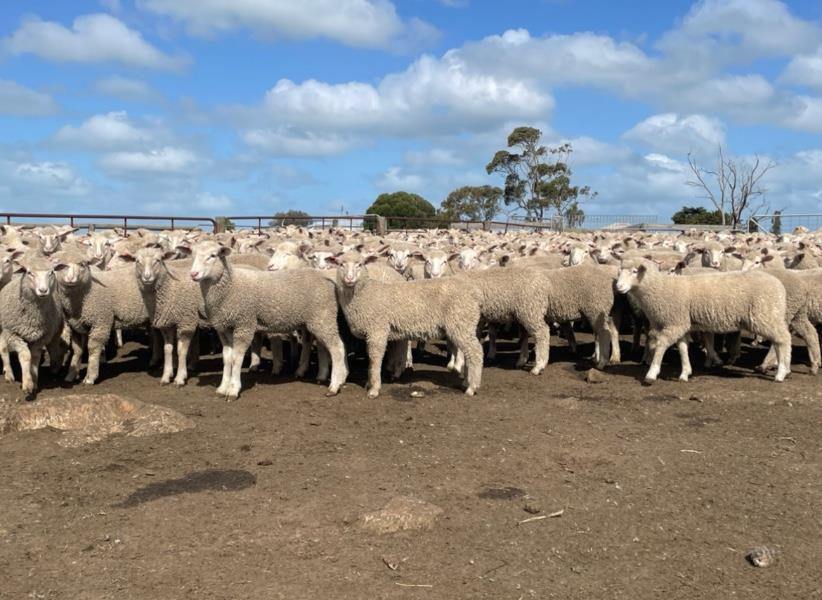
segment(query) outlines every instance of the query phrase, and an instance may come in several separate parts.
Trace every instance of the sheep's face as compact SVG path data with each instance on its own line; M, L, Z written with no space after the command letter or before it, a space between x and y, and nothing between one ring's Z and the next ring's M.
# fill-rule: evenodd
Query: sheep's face
M736 249L732 247L724 248L718 244L711 244L695 249L702 254L702 265L706 267L717 269L721 268L725 255L735 252Z
M335 256L335 252L328 250L320 249L322 250L314 250L306 256L312 266L316 269L324 270L332 268L333 264L326 259Z
M616 290L621 293L627 293L632 289L638 287L653 263L645 260L628 260L621 263L616 285Z
M566 249L567 259L563 262L568 266L573 266L581 264L589 254L590 250L589 246L582 244L574 244L568 246Z
M470 270L478 268L480 262L479 258L479 254L474 248L463 248L458 254L458 265L461 270Z
M9 249L0 256L0 280L5 283L10 280L15 268L15 264L14 261L18 258L24 255L24 251Z
M743 257L741 270L744 272L760 268L774 267L778 268L782 264L775 260L775 256L772 254L761 252L753 252Z
M388 258L388 262L393 268L399 272L404 272L408 267L412 253L409 249L395 248L391 248L387 250Z
M155 284L161 273L164 267L163 264L164 256L162 250L154 247L142 248L134 255L134 260L136 275L139 282L145 286L150 286Z
M192 280L197 282L209 279L217 279L222 275L223 260L231 253L231 249L216 242L208 241L197 243L193 250L193 263L190 272L190 276Z
M44 260L34 260L25 265L21 265L17 272L23 273L23 278L22 283L23 287L33 292L38 297L43 298L51 295L54 287L54 267L51 263Z
M449 257L444 252L436 250L430 250L426 252L417 251L412 256L424 261L424 274L426 279L440 278L445 274Z
M113 244L114 240L108 236L100 234L95 234L85 240L84 244L88 246L88 257L93 260L99 263L105 263L110 259L113 254Z
M376 261L378 257L374 255L362 256L356 253L347 253L343 255L326 257L326 262L337 266L337 283L346 288L354 288L358 282L367 277L367 272L366 265L371 262Z
M287 269L292 262L296 259L301 259L300 252L300 248L291 242L285 242L268 251L272 253L267 266L268 271L277 271Z

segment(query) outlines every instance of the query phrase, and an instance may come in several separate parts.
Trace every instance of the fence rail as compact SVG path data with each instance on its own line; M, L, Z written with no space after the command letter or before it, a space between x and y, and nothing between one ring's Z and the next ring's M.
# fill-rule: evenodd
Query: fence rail
M787 233L791 232L798 227L804 227L811 231L822 230L822 214L790 214L775 213L771 214L763 214L753 215L748 222L748 230L751 231L759 230L774 234Z
M131 229L139 228L156 229L173 228L181 222L192 223L196 226L208 225L214 231L218 230L217 221L214 217L190 216L123 215L109 214L36 213L0 213L0 219L7 224L38 226L36 225L67 224L78 229L92 231L96 228L107 228L122 227L125 232ZM167 226L157 225L158 222L168 224ZM94 221L104 220L104 223Z

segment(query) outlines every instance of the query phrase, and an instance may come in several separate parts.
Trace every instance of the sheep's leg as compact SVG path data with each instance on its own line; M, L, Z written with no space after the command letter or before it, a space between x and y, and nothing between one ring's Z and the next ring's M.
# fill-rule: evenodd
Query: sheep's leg
M188 374L187 369L187 362L185 359L188 355L192 339L196 337L196 332L188 331L177 331L177 350L178 362L176 375L173 383L178 386L183 386L186 382Z
M631 350L632 354L636 354L639 350L641 345L641 338L643 330L643 323L639 316L633 315L633 322L632 333L633 333Z
M777 367L778 362L775 345L771 344L766 355L761 364L756 367L755 370L764 373L771 369Z
M777 373L775 377L775 382L782 382L790 372L791 352L791 343L790 334L788 334L787 339L783 339L778 342L774 339L773 344L776 348L778 363Z
M118 349L122 348L124 344L123 339L123 330L120 328L116 328L115 331L115 335L116 345L117 349Z
M416 349L419 355L421 356L425 353L426 349L426 341L424 340L418 340L416 345Z
M162 334L157 330L153 328L149 328L149 331L151 339L151 353L148 366L150 370L158 365L163 357L163 349L164 351Z
M806 318L795 318L792 325L798 336L805 341L809 356L810 369L812 374L816 375L819 369L821 360L820 355L820 350L819 337L813 324Z
M621 351L619 343L619 328L614 318L608 317L606 321L606 327L608 328L611 345L611 354L609 364L619 364L621 361Z
M161 332L163 339L163 345L164 357L163 370L160 384L165 385L170 383L173 375L173 356L175 332L173 328L163 328Z
M607 326L607 322L610 318L605 314L601 314L593 318L589 318L596 338L596 367L601 370L605 368L609 361L611 344L609 328Z
M97 380L99 376L99 371L101 356L105 348L107 333L101 336L99 330L93 330L89 333L87 342L88 352L88 362L86 374L83 383L87 385L93 385Z
M191 339L189 340L188 351L186 355L186 365L188 371L196 371L198 365L200 354L200 332L196 330L191 335ZM187 379L187 372L186 377Z
M49 370L54 375L58 374L62 366L65 354L65 347L63 343L62 337L59 336L47 345L47 349L49 358Z
M235 399L238 397L241 389L241 379L242 365L246 351L252 344L256 334L252 331L239 331L233 332L230 381L227 387L226 394L228 400Z
M274 375L279 375L282 371L284 363L283 360L283 345L284 341L280 334L274 334L269 336L269 341L272 358L272 366L271 373Z
M455 365L457 358L457 351L455 347L448 341L446 345L449 356L449 360L446 366L447 370L451 371L455 371Z
M250 356L249 372L256 372L259 368L261 361L260 355L262 346L262 333L255 333L252 339L250 346L251 349Z
M406 340L393 341L389 343L387 353L388 351L387 367L393 379L397 379L401 377L405 369L405 359L407 348L411 343Z
M305 327L300 329L302 343L300 350L300 355L298 367L294 375L299 378L304 377L308 370L310 365L311 350L313 343L313 337Z
M6 336L0 334L0 357L2 358L3 366L4 378L6 382L11 383L15 382L11 361L8 343Z
M453 342L462 352L465 357L465 370L466 374L465 381L466 385L465 392L466 395L473 396L479 388L481 383L481 378L483 358L483 350L480 342L476 335L472 332L463 332L458 329L449 332L449 337Z
M223 371L221 382L216 391L217 395L226 395L230 384L232 369L233 354L232 350L233 334L229 331L218 332L218 334L222 345Z
M669 326L655 331L653 356L650 368L646 374L645 380L650 383L656 381L660 371L663 357L666 350L671 346L674 341L677 341L685 335L688 331L687 327L679 327Z
M413 356L412 349L410 341L406 346L406 350L405 369L413 369Z
M680 356L681 366L681 374L680 372L679 380L687 382L692 373L692 369L688 353L688 343L687 338L684 337L677 341L677 348Z
M334 323L334 331L325 331L329 324L321 323L311 329L311 333L317 340L318 346L322 347L330 358L331 362L331 371L329 385L327 395L329 396L337 394L347 378L348 372L346 362L346 352L345 347L336 329L336 323ZM382 362L382 357L380 357L380 361L376 363L376 368L378 377ZM385 352L385 344L382 351Z
M723 366L723 361L718 355L715 349L715 337L713 333L707 332L702 333L703 344L706 354L705 367L708 368Z
M726 365L732 365L736 363L741 354L741 340L742 336L741 332L738 331L727 335L725 337L726 346L728 351L728 357L726 361Z
M534 375L540 375L548 364L550 348L550 329L542 317L534 319L527 319L523 321L523 327L526 331L526 345L527 343L527 335L534 336L535 363L530 372Z
M84 335L78 333L72 332L70 340L71 344L71 356L68 371L64 380L69 383L73 383L78 379L79 373L80 363L82 356L83 350L86 344Z
M318 369L317 378L317 382L321 383L329 379L330 369L330 354L323 344L318 344L317 347Z
M381 334L371 335L367 337L367 350L369 361L368 396L375 399L379 394L381 386L381 368L387 344L387 334L379 333Z
M526 366L530 352L529 339L529 334L525 327L519 326L519 351L516 363L516 368L520 369Z
M572 353L576 354L578 350L577 344L573 327L573 322L563 322L560 326L562 333L566 340Z
M30 365L31 373L31 379L34 391L39 390L39 370L43 352L43 346L30 350L31 354L31 361Z
M12 340L9 345L11 350L17 354L21 369L22 391L28 399L33 396L35 389L34 382L32 376L32 361L33 357L28 345L24 340Z
M490 362L496 360L497 354L497 345L498 325L495 323L488 323L488 350L487 357Z

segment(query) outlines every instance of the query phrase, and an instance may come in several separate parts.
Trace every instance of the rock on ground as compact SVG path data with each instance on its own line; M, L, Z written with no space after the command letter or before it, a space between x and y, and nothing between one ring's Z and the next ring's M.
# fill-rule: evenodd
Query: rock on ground
M380 510L363 514L360 519L362 529L375 533L392 533L405 530L431 529L436 519L443 511L440 507L412 497L398 496L393 498Z

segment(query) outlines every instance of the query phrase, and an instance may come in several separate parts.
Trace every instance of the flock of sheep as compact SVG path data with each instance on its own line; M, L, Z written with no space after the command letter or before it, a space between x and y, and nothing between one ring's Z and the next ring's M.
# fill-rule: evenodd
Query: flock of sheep
M792 333L807 345L811 373L816 374L821 363L817 328L822 324L822 233L799 230L779 237L765 234L667 234L600 232L573 234L442 230L375 235L369 232L295 227L210 234L199 230L109 231L80 235L73 228L0 226L2 269L0 280L0 349L6 381L14 381L10 353L18 354L24 394L34 396L44 351L55 374L66 367L66 382L78 380L83 356L87 356L84 384L97 382L104 348L113 334L122 346L122 330L151 330L154 340L150 365L163 363L161 383L183 385L200 353L197 331L215 331L222 347L223 375L217 393L231 399L240 395L242 362L250 351L251 369L259 369L261 349L268 341L274 374L284 369L284 345L297 363L296 376L305 376L316 348L319 380L328 380L328 394L336 394L348 377L348 355L364 347L369 362L368 395L379 395L382 369L396 378L414 363L410 344L445 339L450 355L449 368L462 376L465 393L472 396L480 387L485 350L481 341L488 337L487 358L494 359L499 331L513 326L520 345L517 367L525 367L534 344L532 374L539 375L548 364L551 326L558 327L574 349L574 321L588 322L596 340L593 359L598 369L620 361L619 330L633 324L635 347L645 334L643 361L650 364L645 380L656 380L665 350L677 346L683 382L691 375L688 344L700 343L709 366L720 364L715 334L725 334L729 363L739 358L742 331L771 344L760 370L776 369L775 381L781 381L790 373Z

